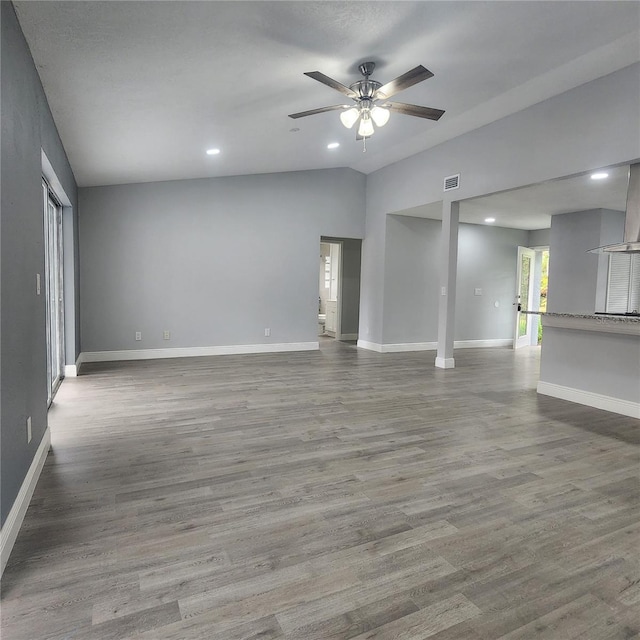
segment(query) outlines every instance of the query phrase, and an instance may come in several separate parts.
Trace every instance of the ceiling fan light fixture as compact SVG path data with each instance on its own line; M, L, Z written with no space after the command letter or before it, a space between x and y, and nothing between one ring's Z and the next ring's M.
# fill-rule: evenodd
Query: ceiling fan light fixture
M340 119L343 125L347 128L352 128L357 121L360 116L360 112L355 106L340 113Z
M368 114L364 114L360 122L358 130L358 135L365 138L372 136L374 132L374 128L373 123L371 119Z
M374 106L371 110L371 116L376 126L381 127L385 125L388 121L390 117L390 111L384 107Z

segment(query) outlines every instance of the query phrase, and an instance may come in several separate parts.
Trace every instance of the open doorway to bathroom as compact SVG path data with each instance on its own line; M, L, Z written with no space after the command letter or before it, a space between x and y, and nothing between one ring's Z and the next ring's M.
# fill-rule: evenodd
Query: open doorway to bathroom
M318 310L318 335L326 339L333 339L346 342L357 341L358 334L360 289L361 240L327 237L321 237L320 242Z
M339 302L341 285L340 274L341 242L320 242L320 260L318 310L318 335L333 338L339 337L340 320L339 316L340 308Z

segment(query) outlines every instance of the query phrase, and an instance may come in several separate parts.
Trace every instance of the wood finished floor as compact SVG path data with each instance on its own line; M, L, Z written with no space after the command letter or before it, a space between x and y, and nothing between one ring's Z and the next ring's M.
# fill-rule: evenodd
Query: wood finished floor
M538 349L457 350L455 370L434 369L432 352L376 354L324 339L321 352L235 356L89 365L81 377L64 381L50 415L53 445L2 582L1 640L89 640L94 639L205 640L607 640L640 638L639 421L537 395Z

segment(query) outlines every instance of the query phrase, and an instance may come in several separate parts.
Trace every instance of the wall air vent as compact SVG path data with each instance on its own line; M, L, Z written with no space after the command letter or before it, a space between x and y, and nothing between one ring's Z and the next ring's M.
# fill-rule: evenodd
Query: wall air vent
M457 175L449 176L444 178L444 190L445 192L459 188L460 174L455 174Z

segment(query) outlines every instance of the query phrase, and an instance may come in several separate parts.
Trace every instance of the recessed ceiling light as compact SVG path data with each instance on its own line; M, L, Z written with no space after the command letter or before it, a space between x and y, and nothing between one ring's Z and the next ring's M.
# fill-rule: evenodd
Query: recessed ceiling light
M596 172L598 173L594 173L590 176L592 180L600 180L605 179L607 178L609 174L605 172Z
M336 142L331 142L333 143L329 143L327 146L328 149L334 149L339 147L340 145L340 143Z
M488 217L487 219L486 217L484 221L487 223L492 223L496 221L497 220L493 217Z
M220 153L220 149L218 148L211 148L213 149L208 149L206 152L207 155L217 155Z

